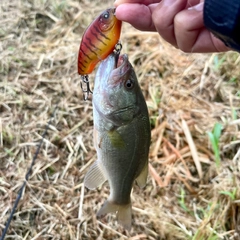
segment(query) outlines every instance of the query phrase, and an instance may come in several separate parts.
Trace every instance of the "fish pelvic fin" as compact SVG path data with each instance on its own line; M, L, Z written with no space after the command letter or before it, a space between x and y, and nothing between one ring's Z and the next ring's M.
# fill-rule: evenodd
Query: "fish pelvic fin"
M140 174L139 175L136 179L137 183L140 188L142 188L146 185L148 173L148 163L147 163Z
M112 203L111 202L107 200L100 209L97 214L97 217L101 217L106 214L109 213L116 213L118 222L127 230L130 231L132 223L132 208L131 203L124 205L120 205Z
M99 163L99 161L95 161L91 166L89 170L85 176L84 181L84 185L89 189L94 189L98 187L104 183L107 179Z

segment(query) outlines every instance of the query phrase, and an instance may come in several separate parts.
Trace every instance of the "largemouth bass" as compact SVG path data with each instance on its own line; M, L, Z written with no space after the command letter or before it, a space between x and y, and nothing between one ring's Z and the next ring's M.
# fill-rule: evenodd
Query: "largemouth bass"
M81 75L85 75L89 74L93 71L95 67L98 62L104 59L114 50L115 46L118 42L120 35L122 22L116 18L115 13L115 8L109 8L100 14L89 26L84 33L80 46L79 50L78 61L78 73Z
M96 162L90 168L85 177L84 182L85 186L90 189L95 189L107 180L110 186L110 195L96 215L101 216L111 212L116 212L118 221L125 228L129 230L131 226L132 219L131 192L135 179L140 187L144 187L146 183L148 172L148 158L151 134L149 121L148 110L135 73L133 68L128 59L126 54L119 56L113 53L108 58L101 62L96 75L93 96L94 136L94 142L98 157Z

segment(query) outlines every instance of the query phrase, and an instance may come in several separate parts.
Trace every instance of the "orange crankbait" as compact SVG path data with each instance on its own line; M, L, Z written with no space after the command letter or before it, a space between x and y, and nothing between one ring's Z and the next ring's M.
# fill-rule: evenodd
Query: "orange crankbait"
M78 60L78 73L81 75L86 75L91 73L94 69L96 65L99 61L103 60L114 50L115 46L118 42L120 35L122 22L116 18L115 13L115 8L110 8L101 13L101 15L96 18L86 30L82 38L79 51Z

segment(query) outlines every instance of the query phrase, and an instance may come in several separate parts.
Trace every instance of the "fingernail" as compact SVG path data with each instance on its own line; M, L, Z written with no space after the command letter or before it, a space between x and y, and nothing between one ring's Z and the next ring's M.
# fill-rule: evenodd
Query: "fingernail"
M188 8L188 10L202 11L203 11L204 3L205 2L202 2L192 7Z

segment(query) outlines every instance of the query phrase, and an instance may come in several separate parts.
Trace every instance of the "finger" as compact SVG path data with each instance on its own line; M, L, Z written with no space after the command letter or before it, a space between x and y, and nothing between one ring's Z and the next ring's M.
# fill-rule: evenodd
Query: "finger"
M184 10L177 14L174 20L175 31L175 35L177 43L177 45L182 51L187 52L209 52L224 51L224 49L227 49L223 43L219 39L213 38L209 31L205 27L203 21L203 2L190 9Z
M157 5L153 10L153 8L151 9L153 13L152 15L154 26L155 24L156 29L163 38L171 44L177 47L177 42L175 37L174 28L174 21L175 15L185 8L187 4L187 0L163 0L162 2Z
M199 33L196 41L192 47L191 53L192 52L196 52L201 53L206 52L204 53L211 52L224 52L232 50L226 46L221 40L217 38L210 32L206 29L204 28Z
M188 2L186 8L189 8L194 6L200 3L201 2L203 2L203 0L188 0Z
M192 50L192 48L197 40L197 38L200 32L204 27L203 18L203 3L201 3L200 8L190 8L182 11L178 13L175 17L174 22L174 27L175 25L174 31L178 47L185 52L193 51Z
M129 23L136 28L143 31L156 31L155 27L152 21L152 14L149 7L141 4L126 4L128 3L120 5L116 9L116 16L118 19Z
M158 3L162 0L117 0L114 2L114 6L116 7L124 3L132 3L130 4L136 3L140 4L147 5L154 3Z

